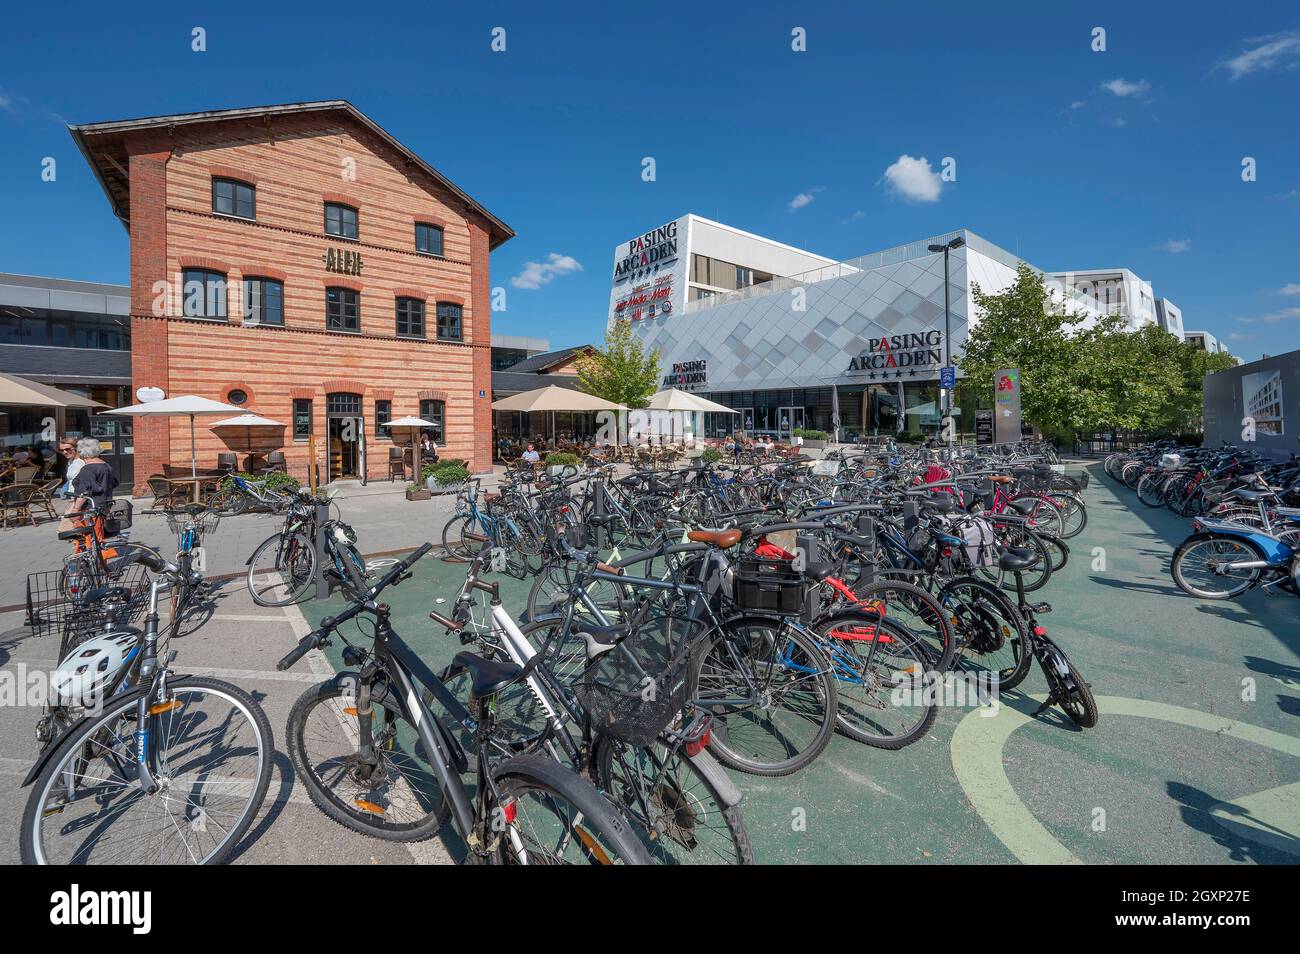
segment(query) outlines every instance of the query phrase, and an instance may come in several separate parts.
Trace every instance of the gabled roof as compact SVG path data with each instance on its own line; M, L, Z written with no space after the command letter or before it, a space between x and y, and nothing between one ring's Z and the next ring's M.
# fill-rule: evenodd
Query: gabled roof
M261 118L268 120L279 116L315 113L342 113L363 126L463 201L472 210L486 219L489 225L489 248L495 248L515 235L512 229L345 99L194 112L68 126L69 131L102 185L116 214L123 223L129 225L129 176L127 170L127 153L122 147L125 135L154 130L168 130L177 126Z
M530 356L511 366L508 370L512 372L542 374L572 359L582 352L594 350L590 344L583 344Z
M518 373L512 368L506 371L493 371L491 374L493 397L498 398L526 392L550 385L579 390L576 376L560 375L545 376L532 373Z

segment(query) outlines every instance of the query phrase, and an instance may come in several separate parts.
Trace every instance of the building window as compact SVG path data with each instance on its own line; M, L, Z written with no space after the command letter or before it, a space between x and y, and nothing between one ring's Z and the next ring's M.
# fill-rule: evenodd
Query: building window
M234 179L220 178L212 178L212 211L217 214L233 216L251 220L255 218L255 186Z
M424 302L418 299L406 297L398 297L396 301L396 335L403 337L414 337L421 338L425 337L424 311Z
M231 390L227 394L227 402L231 404L242 406L247 402L248 398L247 394L244 390L236 388Z
M381 436L389 436L386 425L392 418L391 401L387 400L376 400L375 407L376 433Z
M358 238L358 213L356 209L345 205L334 203L325 203L325 230L327 234L354 240Z
M439 340L462 340L462 309L460 305L452 303L438 303L437 308L437 319L438 323L437 336Z
M283 301L283 284L276 280L254 277L244 279L244 323L284 326Z
M308 399L293 399L293 441L308 441L312 433L312 401Z
M327 413L332 416L350 416L357 417L361 416L361 410L362 400L359 394L343 392L335 392L327 395Z
M67 348L125 351L130 351L129 319L112 318L59 310L31 309L32 314L17 315L10 311L0 310L0 344L49 346Z
M198 317L216 319L226 319L226 274L202 269L184 269L183 274L183 313L185 317Z
M445 402L438 400L421 400L419 406L419 417L433 424L433 427L424 429L423 433L428 436L435 444L445 444L444 420L445 408Z
M326 289L327 306L326 310L327 330L359 333L359 293L351 289L339 287L330 287Z
M438 226L416 222L415 228L416 244L417 251L428 254L439 256L443 256L443 229Z
M737 289L749 287L753 284L753 273L752 269L741 266L735 266L735 286Z

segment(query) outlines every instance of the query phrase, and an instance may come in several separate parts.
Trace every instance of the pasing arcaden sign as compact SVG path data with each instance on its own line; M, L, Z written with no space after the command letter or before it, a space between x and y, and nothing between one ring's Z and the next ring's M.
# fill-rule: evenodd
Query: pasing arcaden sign
M942 366L943 358L941 349L943 334L936 329L921 333L902 334L868 339L868 347L850 360L848 372L856 372L938 366Z
M691 390L704 386L707 382L707 361L703 359L698 359L674 363L669 373L663 376L662 388L676 388L682 390Z
M649 231L629 241L627 252L617 259L612 279L617 283L629 277L639 277L655 273L678 258L678 224L676 220Z

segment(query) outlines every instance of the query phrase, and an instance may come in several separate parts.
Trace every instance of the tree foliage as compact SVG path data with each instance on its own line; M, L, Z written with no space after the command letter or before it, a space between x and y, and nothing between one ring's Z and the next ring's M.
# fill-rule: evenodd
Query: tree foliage
M985 294L975 283L971 296L980 313L958 363L967 377L963 388L991 404L994 374L1000 368L1020 368L1022 417L1048 435L1133 430L1151 433L1175 433L1200 429L1203 375L1233 366L1229 355L1206 353L1151 324L1131 332L1126 318L1110 315L1087 327L1083 315L1069 310L1044 284L1043 277L1022 263L1013 285L998 294Z
M633 409L645 407L649 398L656 390L660 375L659 351L646 351L643 341L633 333L630 321L620 318L607 330L604 346L582 356L575 365L580 387L588 393Z

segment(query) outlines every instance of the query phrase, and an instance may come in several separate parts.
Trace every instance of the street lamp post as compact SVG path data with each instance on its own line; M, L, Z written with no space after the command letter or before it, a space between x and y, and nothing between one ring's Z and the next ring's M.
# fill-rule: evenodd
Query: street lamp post
M951 335L949 273L949 251L964 246L964 238L959 235L943 245L930 244L927 249L933 253L942 252L944 257L944 302L945 330L944 339L945 367L951 367ZM952 394L956 384L953 380L954 388L944 388L944 417L948 422L948 440L949 460L952 460L953 430L951 423Z

